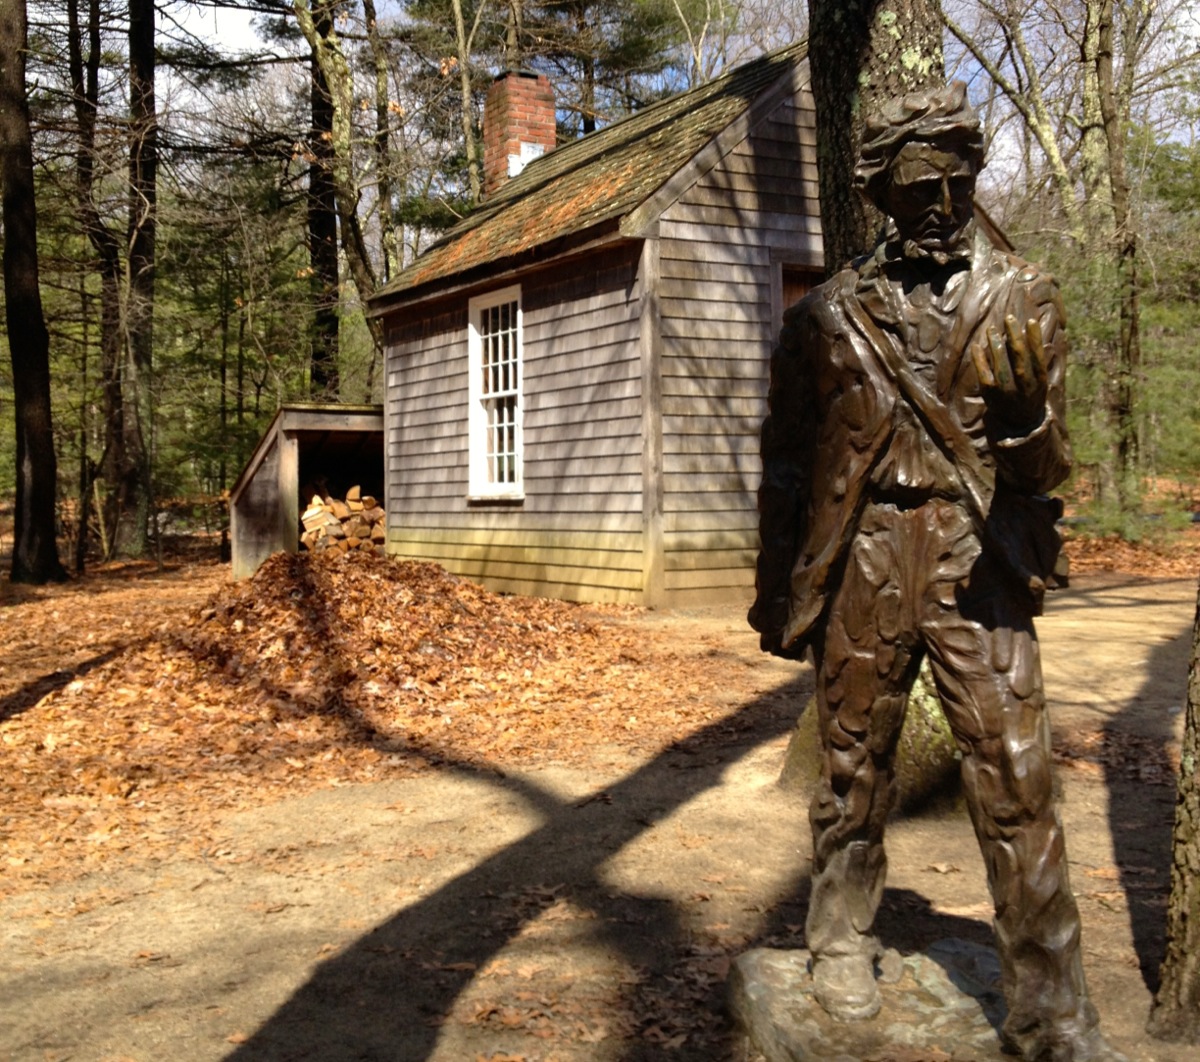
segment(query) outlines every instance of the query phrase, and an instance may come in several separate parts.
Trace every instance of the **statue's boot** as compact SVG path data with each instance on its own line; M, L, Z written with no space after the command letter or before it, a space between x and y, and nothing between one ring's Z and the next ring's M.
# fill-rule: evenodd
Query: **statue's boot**
M1025 1062L1130 1062L1126 1056L1109 1045L1095 1023L1085 1030L1069 1026L1041 1032L1038 1036L1016 1037L1007 1032L1003 1037L1005 1050L1019 1056Z
M873 957L868 952L859 954L820 956L814 958L813 966L814 994L817 1001L828 1014L837 1020L848 1022L872 1018L880 1011L881 998L875 974Z

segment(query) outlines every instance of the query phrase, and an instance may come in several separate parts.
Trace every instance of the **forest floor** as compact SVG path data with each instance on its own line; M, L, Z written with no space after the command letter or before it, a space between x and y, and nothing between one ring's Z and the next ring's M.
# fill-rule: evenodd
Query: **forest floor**
M495 596L432 567L359 556L342 563L273 558L251 582L230 584L227 567L199 561L109 566L59 588L0 587L0 1060L437 1060L443 1062L731 1058L732 1038L722 1003L729 960L750 946L802 947L810 852L804 798L776 785L786 743L811 689L811 668L761 655L738 607L656 612ZM1195 1050L1148 1041L1142 1030L1162 954L1172 810L1200 544L1194 531L1164 552L1073 542L1074 584L1051 597L1040 628L1073 883L1083 915L1085 966L1109 1036L1136 1062L1184 1062ZM890 878L878 925L886 943L910 951L947 936L989 942L989 906L979 853L963 809L947 804L889 827Z

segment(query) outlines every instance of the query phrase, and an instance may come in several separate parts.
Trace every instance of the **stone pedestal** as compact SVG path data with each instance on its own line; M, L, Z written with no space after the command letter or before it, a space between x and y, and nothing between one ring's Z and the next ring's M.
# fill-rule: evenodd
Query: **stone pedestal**
M1000 966L993 949L951 938L934 944L923 953L902 958L893 952L881 964L882 1009L874 1019L846 1024L830 1018L813 997L809 952L756 949L737 958L730 973L730 1008L744 1036L743 1050L745 1062L817 1062L1012 1062L1012 1056L1001 1053L998 1030L1006 1012L1000 984Z

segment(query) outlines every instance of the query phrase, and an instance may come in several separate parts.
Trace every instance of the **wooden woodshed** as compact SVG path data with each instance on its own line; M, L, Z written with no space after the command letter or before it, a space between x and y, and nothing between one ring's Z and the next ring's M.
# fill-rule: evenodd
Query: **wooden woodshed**
M300 510L318 490L342 498L351 486L362 486L366 492L384 497L383 408L379 405L314 404L286 404L281 406L234 486L230 500L232 566L234 579L249 578L269 555L282 550L294 552L298 549Z
M580 140L557 147L529 117L549 96L545 79L521 72L501 76L490 90L485 118L486 201L373 297L370 313L383 317L386 338L386 439L388 551L434 561L497 589L570 599L682 605L748 597L757 547L758 434L765 409L769 355L784 309L820 278L821 252L814 119L805 49L802 43L746 64L699 88L652 105ZM494 114L524 116L523 126L496 129Z

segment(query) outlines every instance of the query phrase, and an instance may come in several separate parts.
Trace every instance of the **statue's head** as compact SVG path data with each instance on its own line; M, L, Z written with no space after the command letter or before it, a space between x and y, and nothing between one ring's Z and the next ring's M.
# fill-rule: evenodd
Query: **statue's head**
M966 85L957 81L941 88L913 93L893 101L867 121L860 160L855 173L856 188L895 221L901 241L929 254L951 250L960 240L973 212L971 202L977 174L983 165L983 139L978 116L967 100Z

